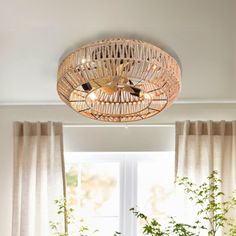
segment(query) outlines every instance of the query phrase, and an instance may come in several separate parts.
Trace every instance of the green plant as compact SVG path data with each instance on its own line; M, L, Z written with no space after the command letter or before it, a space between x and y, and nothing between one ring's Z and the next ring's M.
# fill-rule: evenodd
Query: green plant
M158 219L153 218L149 219L146 215L141 212L136 210L135 208L131 208L130 210L137 218L142 220L145 222L143 228L143 234L147 235L156 236L167 236L171 235L186 236L199 236L202 232L206 231L208 236L215 236L218 231L227 227L229 228L227 235L230 236L236 236L236 222L229 218L230 211L236 207L236 197L234 196L228 197L227 200L222 200L225 198L225 194L220 190L222 181L218 176L217 171L213 171L208 177L206 182L199 185L195 184L190 181L188 177L180 178L176 180L177 185L182 186L189 199L195 203L198 207L197 215L199 219L192 225L183 223L177 223L174 217L170 217L166 227L164 227L159 223ZM211 225L207 228L206 225Z
M228 214L236 205L236 196L229 197L226 201L221 200L224 198L225 194L220 190L221 186L221 180L218 176L217 171L213 171L208 177L208 181L201 184L202 185L197 185L190 181L188 177L181 178L177 178L176 182L179 186L183 186L185 192L188 196L190 200L194 202L199 208L197 214L203 222L209 223L210 227L206 230L209 236L215 236L217 232L221 229L225 227L229 224L230 220ZM231 231L233 232L233 228Z
M80 236L90 236L95 234L99 230L90 230L88 226L84 223L83 219L80 219L78 225L73 214L74 210L73 208L68 207L66 199L61 199L63 200L55 200L55 202L57 209L57 214L62 216L65 220L66 230L59 222L55 222L49 221L50 227L54 236L70 236L70 235L67 228L70 225L74 225L75 231L74 233L73 231L73 235Z
M145 223L143 227L143 233L147 235L152 235L159 236L166 235L164 231L164 230L159 222L155 219L153 219L149 220L147 216L143 213L134 208L131 208L130 211L135 215L137 219L140 219L144 221Z
M207 182L197 185L190 181L188 177L181 178L177 178L176 183L183 188L189 199L195 203L198 207L197 216L200 218L193 224L180 223L176 221L174 217L169 217L169 221L167 222L166 226L162 226L158 220L154 218L149 219L146 215L134 208L129 209L138 219L144 220L143 233L144 235L157 236L199 236L203 231L207 232L208 236L215 236L218 231L225 228L226 226L230 227L227 233L228 236L236 236L236 221L229 218L230 211L236 207L236 196L227 197L227 200L222 200L225 198L225 194L220 190L222 181L218 176L217 171L213 171L207 179ZM72 208L68 208L66 200L61 201L57 200L55 201L58 210L57 214L65 217L66 225L74 224L75 220ZM79 236L90 236L97 232L97 230L92 231L82 223L77 229L74 235ZM57 222L50 222L51 229L55 236L71 236L68 232L64 233L61 229L61 225ZM118 236L122 234L119 232L115 232L113 236ZM211 225L208 227L203 225Z
M235 220L231 220L229 223L229 230L227 235L230 236L235 236L236 234L236 221Z
M175 236L199 236L200 234L200 229L204 228L201 226L199 221L196 221L194 225L187 224L183 223L177 223L174 217L170 217L168 222L166 226L162 226L158 221L157 219L153 218L149 219L146 215L134 208L131 208L130 211L135 215L137 219L142 219L140 220L144 221L143 232L144 235L159 236L167 236L171 235Z
M117 236L121 235L121 233L116 231L113 235L113 236Z

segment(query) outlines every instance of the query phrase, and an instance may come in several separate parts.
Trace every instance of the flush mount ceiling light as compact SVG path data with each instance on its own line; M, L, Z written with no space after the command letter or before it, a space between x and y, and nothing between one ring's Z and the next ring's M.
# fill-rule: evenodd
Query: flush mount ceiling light
M121 39L112 39L95 42L85 45L68 55L59 66L57 88L60 98L69 106L77 112L87 117L97 120L108 122L127 122L136 121L148 118L159 113L164 109L173 103L180 91L180 81L181 73L179 65L174 58L159 48L151 44L139 40Z

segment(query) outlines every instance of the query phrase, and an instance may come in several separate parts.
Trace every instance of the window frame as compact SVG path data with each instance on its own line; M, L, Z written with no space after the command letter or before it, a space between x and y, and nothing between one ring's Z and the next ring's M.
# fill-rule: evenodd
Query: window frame
M94 163L95 160L96 163L113 162L119 163L120 167L120 198L119 221L119 229L116 230L123 233L121 235L137 235L137 219L129 212L129 208L137 206L138 198L138 178L137 174L138 168L138 162L143 161L155 161L159 154L169 155L169 154L173 155L175 153L172 151L157 151L153 152L65 152L65 162L69 161L71 163L83 163L85 162L90 163Z

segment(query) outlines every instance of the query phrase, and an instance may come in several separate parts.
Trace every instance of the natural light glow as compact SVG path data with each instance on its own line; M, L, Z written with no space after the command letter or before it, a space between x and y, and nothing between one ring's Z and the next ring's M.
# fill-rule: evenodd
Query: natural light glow
M83 219L90 228L100 230L96 235L101 236L112 236L115 231L121 231L123 235L142 235L141 231L142 221L137 230L134 219L129 210L130 207L138 206L138 209L151 217L157 217L160 221L165 222L168 216L172 215L174 188L174 153L168 152L157 152L135 153L80 153L66 154L66 167L67 189L67 194L70 206L76 209L76 214L79 219Z
M70 206L74 208L79 219L83 219L86 225L93 229L100 229L96 234L97 236L112 235L119 229L119 191L120 189L119 163L110 162L106 163L94 163L85 161L83 162L71 163L67 162L66 168L67 178L67 189Z
M172 215L172 210L173 206L172 202L174 194L174 160L173 155L163 153L158 156L156 160L142 161L138 162L138 208L150 217L155 217L164 224L168 220L168 216ZM141 226L139 231L141 236L142 231Z

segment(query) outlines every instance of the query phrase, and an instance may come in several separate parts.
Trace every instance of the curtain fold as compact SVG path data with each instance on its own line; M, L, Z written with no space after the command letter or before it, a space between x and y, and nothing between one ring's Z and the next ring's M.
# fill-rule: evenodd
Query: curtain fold
M225 192L230 194L236 185L236 154L235 150L236 146L236 121L221 121L217 122L211 121L197 121L193 122L189 121L183 122L176 122L176 175L181 176L187 176L191 177L197 181L200 181L206 178L213 170L217 170L219 172L220 176L225 184L222 187Z
M35 123L25 122L14 122L14 167L13 200L13 213L12 236L43 236L50 235L49 221L59 221L64 227L64 221L63 217L58 216L54 204L54 200L64 198L65 196L65 185L63 147L63 131L61 123L47 122L42 123L40 122Z
M236 186L236 121L221 121L217 122L211 121L185 121L183 122L176 122L176 159L175 168L176 166L175 174L180 177L187 176L193 181L198 184L202 183L211 173L214 170L218 171L219 175L222 180L222 185L221 187L226 196L231 195ZM191 218L194 207L190 204L186 204L187 208L183 210L186 218Z

